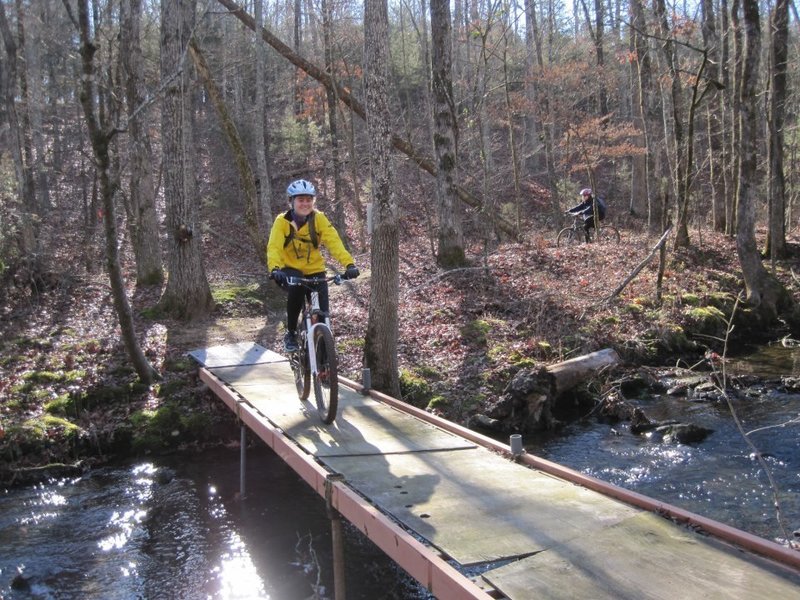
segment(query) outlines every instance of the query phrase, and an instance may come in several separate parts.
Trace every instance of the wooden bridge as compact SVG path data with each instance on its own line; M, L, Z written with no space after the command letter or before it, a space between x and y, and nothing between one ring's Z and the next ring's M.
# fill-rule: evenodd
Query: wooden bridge
M339 517L346 518L438 599L495 598L691 599L800 598L800 553L709 519L626 490L525 453L513 455L508 446L341 378L339 415L333 425L322 425L312 403L299 402L287 359L256 344L244 343L198 350L190 354L201 364L200 377L241 420L243 439L249 427L327 501L332 513L336 599L346 598Z

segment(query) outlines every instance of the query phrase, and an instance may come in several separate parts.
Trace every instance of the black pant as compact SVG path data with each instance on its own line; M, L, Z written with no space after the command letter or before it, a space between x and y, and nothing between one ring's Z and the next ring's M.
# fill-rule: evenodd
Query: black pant
M306 298L310 298L310 291L306 288L302 286L287 286L287 330L291 332L296 332L298 320L301 313L304 302ZM328 284L323 279L316 287L319 294L320 310L327 314L329 310L329 305ZM284 269L284 272L290 277L317 277L324 278L326 273L322 272L305 275L298 270L292 269Z
M588 241L590 237L590 230L596 227L594 216L593 214L590 214L584 217L584 227L586 239ZM599 217L597 221L602 220L602 217Z

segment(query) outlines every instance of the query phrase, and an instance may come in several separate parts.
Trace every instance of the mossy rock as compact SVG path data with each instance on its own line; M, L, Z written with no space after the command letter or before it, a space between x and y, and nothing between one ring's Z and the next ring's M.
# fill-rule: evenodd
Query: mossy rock
M476 319L463 326L460 331L462 337L466 338L469 342L478 346L484 346L487 344L488 336L494 326L490 321L482 319Z
M693 332L711 335L723 335L727 328L727 317L721 310L713 306L700 306L687 309L684 313L688 324Z
M202 413L188 411L174 402L169 402L154 410L142 410L132 414L128 420L132 429L131 444L131 450L138 454L159 451L177 447L182 444L206 439L211 426L211 417Z
M426 407L428 403L433 396L433 392L430 383L418 373L404 369L400 369L400 388L402 399L406 402L420 408Z

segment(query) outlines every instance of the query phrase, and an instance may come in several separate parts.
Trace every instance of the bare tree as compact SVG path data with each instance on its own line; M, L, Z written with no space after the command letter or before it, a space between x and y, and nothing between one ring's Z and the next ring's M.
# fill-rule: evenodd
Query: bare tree
M93 83L95 79L94 57L97 47L91 40L88 0L78 0L78 27L80 38L80 52L82 68L81 86L79 96L88 129L97 171L104 212L104 225L106 240L106 264L110 280L114 305L120 325L123 342L129 357L141 381L148 384L159 376L145 357L137 340L132 312L127 296L119 259L117 225L114 197L119 182L112 180L109 146L114 136L118 133L117 129L101 122L97 116L96 103L97 96ZM64 0L65 6L70 11L68 1Z
M434 125L433 140L437 164L436 185L438 216L439 220L437 261L440 266L449 267L463 266L466 262L463 244L463 230L460 205L453 186L457 159L457 127L452 85L452 49L450 9L449 0L430 0L432 42L432 81L434 104Z
M269 158L269 138L267 134L267 100L265 74L268 59L267 48L257 34L254 39L255 67L255 109L253 113L253 125L257 170L258 213L259 230L265 238L272 220L272 196L271 173ZM255 0L254 18L256 27L254 31L259 32L263 26L263 0Z
M787 90L788 27L789 21L788 0L777 0L770 19L771 42L770 47L770 88L768 118L768 154L769 176L768 184L769 212L769 226L766 247L766 252L773 261L778 258L785 258L787 254L785 218L786 207L785 196L784 161L784 127Z
M723 134L724 120L722 97L722 91L716 91L710 96L707 108L708 161L710 172L712 226L715 231L724 231L725 221L725 200L726 191L724 175L725 164L724 151L725 147ZM718 87L723 88L720 80L721 70L719 63L721 54L720 41L716 25L716 17L713 0L702 0L702 32L704 47L708 57L708 63L706 67L707 77L710 81L717 82Z
M741 148L740 154L739 187L737 202L737 223L736 246L744 277L748 302L765 322L772 322L784 311L791 307L791 297L785 288L764 268L755 240L755 205L757 201L758 99L758 79L760 62L761 40L758 0L742 0L745 43L741 76L740 97Z
M26 144L26 152L29 156L32 174L35 179L35 187L38 209L42 211L51 208L50 190L46 144L44 136L44 103L46 98L43 87L41 64L42 31L44 26L38 16L29 17L21 1L17 0L18 24L19 40L24 58L24 67L20 72L20 83L25 100L24 120L31 140ZM32 2L28 8L33 9L39 8Z
M153 154L147 130L143 125L143 118L147 113L141 110L146 101L141 89L143 77L143 61L140 40L140 28L142 12L142 0L127 0L120 3L120 56L122 76L124 80L128 117L128 153L130 164L128 208L128 222L137 271L137 284L142 285L162 284L164 278L159 237L158 218L156 210L156 191L152 170Z
M364 353L365 364L371 369L373 387L398 398L400 393L397 353L399 318L398 313L399 291L399 215L394 190L394 175L391 162L391 136L388 91L389 41L387 0L365 0L364 17L364 78L366 101L366 118L370 144L370 159L374 205L373 215L375 220L372 246L371 265L372 273L369 312Z
M343 167L341 162L339 149L338 102L335 85L326 88L326 96L328 119L329 136L331 147L331 167L333 172L334 188L333 198L328 198L329 204L332 204L334 224L343 237L346 243L350 241L347 232L343 198L344 194L342 172ZM328 0L321 0L323 37L325 69L335 83L335 75L333 53L333 24L331 4Z
M16 240L19 258L27 263L27 270L34 284L41 270L37 212L35 194L35 188L30 165L26 160L24 148L26 135L21 126L17 108L16 82L17 72L17 58L18 48L8 22L3 3L0 1L0 28L6 53L6 61L1 70L0 77L0 85L6 112L11 142L10 149L14 164L19 202L19 217L20 225Z
M167 284L159 302L159 308L175 318L192 319L204 316L210 312L214 304L203 263L201 231L198 214L192 146L192 101L190 91L191 82L186 56L195 18L196 0L187 0L182 2L167 1L161 3L161 73L164 92L162 103L162 138L164 169L164 190L166 199L168 274Z

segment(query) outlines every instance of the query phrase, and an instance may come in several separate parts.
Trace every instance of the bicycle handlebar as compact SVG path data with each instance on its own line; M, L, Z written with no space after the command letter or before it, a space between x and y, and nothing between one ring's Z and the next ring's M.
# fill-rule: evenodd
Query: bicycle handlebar
M286 285L293 286L301 286L299 285L312 286L324 282L332 282L336 285L340 285L344 281L348 279L344 275L336 274L336 275L324 277L296 277L290 276L286 278Z

